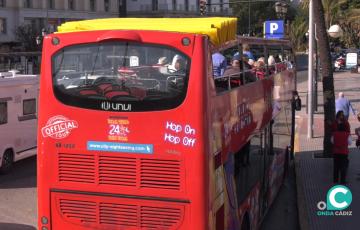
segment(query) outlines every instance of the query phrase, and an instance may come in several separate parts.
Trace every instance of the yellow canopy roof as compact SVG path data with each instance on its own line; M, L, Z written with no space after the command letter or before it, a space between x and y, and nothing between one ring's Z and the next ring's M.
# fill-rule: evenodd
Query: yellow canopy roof
M219 45L228 41L236 38L237 20L238 19L234 18L212 17L214 18L112 18L88 20L67 22L58 27L58 33L63 33L83 31L108 30L146 30L159 31L178 32L200 34L208 35L211 41L215 45Z

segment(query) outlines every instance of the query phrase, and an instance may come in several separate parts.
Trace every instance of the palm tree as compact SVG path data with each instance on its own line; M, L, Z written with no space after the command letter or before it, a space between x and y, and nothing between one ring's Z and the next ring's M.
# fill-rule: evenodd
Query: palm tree
M347 16L348 20L350 20L360 24L360 9L350 9L350 10Z
M320 61L322 64L323 100L324 100L324 135L323 148L324 150L323 155L328 156L331 154L331 128L329 124L331 122L335 119L335 102L334 89L333 74L331 57L330 52L329 39L328 37L323 5L321 0L312 0L313 2L314 15L315 22L317 25L317 33L319 38L318 43Z
M357 6L353 6L349 5L344 9L341 19L340 17L336 23L339 24L343 31L343 35L344 36L340 37L340 40L344 46L349 48L353 47L355 48L360 47L360 38L359 40L360 33L360 6L358 6L359 8L352 8Z
M342 16L341 13L341 9L340 7L348 1L346 0L322 0L322 4L323 4L325 20L326 28L328 28L335 22L340 20Z
M291 23L289 34L290 40L292 41L292 45L296 52L297 51L303 50L305 49L304 46L303 39L304 41L304 36L308 29L308 23L307 19L304 15L300 14L298 14Z
M313 9L315 13L314 17L316 25L316 31L317 35L320 39L318 41L318 45L320 60L322 64L322 80L323 84L324 116L324 133L323 150L324 148L323 156L329 156L332 150L331 137L331 128L329 123L333 121L335 117L335 104L334 87L332 65L330 52L329 39L327 32L328 24L332 22L337 15L333 12L338 11L338 5L333 2L333 0L313 0ZM302 5L303 9L308 9L309 4L309 0L305 0ZM322 2L325 2L326 7L325 9ZM326 15L328 20L326 23ZM342 0L337 1L342 3Z
M322 0L322 6L323 4L325 23L327 29L328 28L335 22L339 21L343 16L341 13L341 6L347 3L347 0ZM310 0L306 0L302 2L302 8L304 9L308 9L309 1Z

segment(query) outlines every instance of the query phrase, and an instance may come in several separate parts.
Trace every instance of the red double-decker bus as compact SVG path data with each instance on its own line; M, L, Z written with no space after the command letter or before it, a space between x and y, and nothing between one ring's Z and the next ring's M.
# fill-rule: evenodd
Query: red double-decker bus
M257 229L261 221L281 186L290 152L293 132L293 110L291 104L296 86L292 52L289 42L236 36L236 20L227 18L196 19L108 19L66 23L59 29L60 33L48 35L44 38L40 88L38 147L38 219L39 229L250 229ZM276 60L272 63L266 61L271 58Z

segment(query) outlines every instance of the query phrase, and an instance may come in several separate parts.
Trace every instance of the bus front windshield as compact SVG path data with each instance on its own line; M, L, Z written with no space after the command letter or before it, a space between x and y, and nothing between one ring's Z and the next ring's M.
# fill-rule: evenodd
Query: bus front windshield
M190 59L185 55L179 51L171 47L149 44L126 42L107 42L103 43L85 44L65 47L57 52L52 58L52 74L54 94L58 100L67 105L83 108L101 110L120 111L144 111L172 109L180 105L183 101L186 95L190 65Z

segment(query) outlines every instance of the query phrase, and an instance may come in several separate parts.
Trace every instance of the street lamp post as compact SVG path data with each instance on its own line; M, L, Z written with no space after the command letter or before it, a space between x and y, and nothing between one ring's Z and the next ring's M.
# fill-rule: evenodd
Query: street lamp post
M313 138L313 121L314 117L313 108L313 63L313 56L314 46L313 48L314 42L314 25L313 4L313 0L309 0L309 39L308 70L308 113L307 134L307 138Z
M341 37L343 34L343 32L340 26L338 25L333 25L329 28L328 33L331 36L329 37L337 38Z
M314 43L315 55L315 71L314 88L314 111L318 112L318 84L319 66L318 49L318 39L316 35L316 23L315 25L315 37Z
M275 11L278 17L282 19L285 19L288 9L288 5L287 3L283 1L280 1L275 3Z
M277 17L283 20L286 27L285 28L285 34L287 35L289 31L289 27L288 22L286 19L286 17L289 5L284 1L280 1L275 3L275 11L277 15Z

